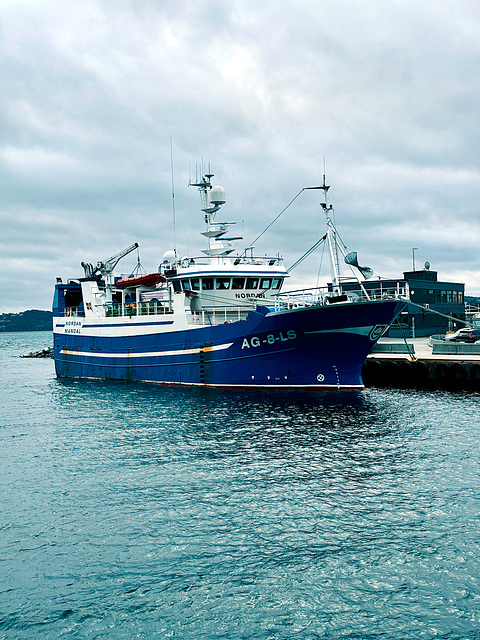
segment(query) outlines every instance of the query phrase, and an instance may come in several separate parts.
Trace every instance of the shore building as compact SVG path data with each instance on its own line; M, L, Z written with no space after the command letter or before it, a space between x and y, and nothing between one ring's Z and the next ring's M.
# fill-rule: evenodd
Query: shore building
M454 331L464 326L464 322L458 322L454 320L465 321L464 283L438 281L438 272L425 267L424 269L404 272L403 279L377 279L367 280L362 283L366 290L372 290L385 289L386 293L398 286L403 287L407 282L410 289L411 303L385 335L391 337L421 337L444 333L448 331ZM344 289L348 287L345 283ZM444 316L454 318L453 320Z

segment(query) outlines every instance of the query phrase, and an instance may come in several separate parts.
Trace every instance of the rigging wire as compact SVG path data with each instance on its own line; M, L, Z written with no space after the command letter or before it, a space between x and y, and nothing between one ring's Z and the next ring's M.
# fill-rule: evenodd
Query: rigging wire
M402 298L406 301L411 305L419 308L426 312L432 313L457 322L465 324L467 326L469 325L469 321L461 319L451 315L446 314L421 304L413 302L410 299Z
M325 253L325 244L324 242L322 249L322 251L319 266L317 276L316 287L318 288L319 286L320 276L322 268L324 255Z
M335 230L335 234L337 238L338 239L345 250L346 251L348 251L349 250L347 246L344 242L339 233L336 227L335 222L333 222L334 230Z
M175 200L174 175L173 149L172 137L170 134L171 168L171 172L172 194L172 204L173 226L173 241L175 257L177 255L176 246L176 223Z
M314 252L317 247L321 245L322 241L323 243L327 237L327 234L326 234L319 240L305 253L289 268L288 267L287 271L290 272L295 268L312 253Z
M254 246L255 244L266 232L280 217L293 203L301 194L304 190L309 188L302 188L299 192L291 201L275 218L260 234L249 246Z
M146 273L146 272L142 264L141 264L139 247L137 245L137 263L128 277L138 276L141 272Z

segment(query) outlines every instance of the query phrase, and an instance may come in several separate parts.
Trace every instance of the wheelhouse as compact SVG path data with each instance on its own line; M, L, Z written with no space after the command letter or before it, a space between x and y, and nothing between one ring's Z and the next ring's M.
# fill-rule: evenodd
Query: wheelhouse
M278 293L282 286L284 277L258 276L239 277L237 276L225 276L220 276L193 277L179 276L172 280L175 293L194 291L192 292L232 291L256 291Z

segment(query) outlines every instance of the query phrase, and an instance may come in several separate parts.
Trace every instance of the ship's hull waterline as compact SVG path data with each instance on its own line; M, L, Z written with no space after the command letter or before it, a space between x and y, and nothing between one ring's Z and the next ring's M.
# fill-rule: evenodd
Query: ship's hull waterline
M308 307L279 311L261 307L251 312L246 320L175 331L173 322L166 317L147 323L136 323L136 316L122 318L122 322L92 322L85 318L67 319L62 317L54 318L54 351L57 376L99 379L140 381L164 384L212 386L217 387L338 389L363 389L361 370L366 357L383 331L400 313L406 303L396 299Z

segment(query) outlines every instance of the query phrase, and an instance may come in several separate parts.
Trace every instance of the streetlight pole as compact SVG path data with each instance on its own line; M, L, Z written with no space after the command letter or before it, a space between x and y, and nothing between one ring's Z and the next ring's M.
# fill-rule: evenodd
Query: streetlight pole
M412 255L413 271L415 271L415 251L419 249L417 248L412 248Z

